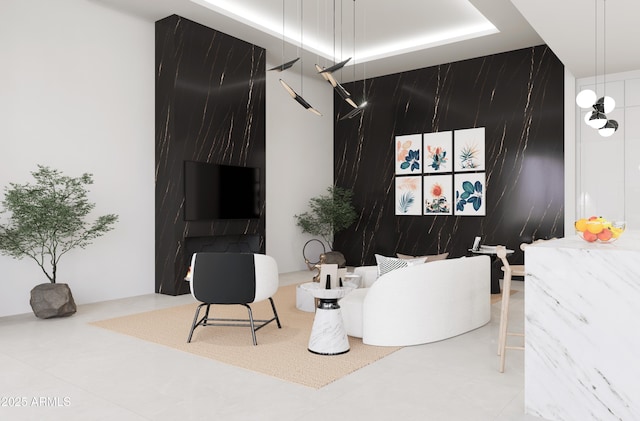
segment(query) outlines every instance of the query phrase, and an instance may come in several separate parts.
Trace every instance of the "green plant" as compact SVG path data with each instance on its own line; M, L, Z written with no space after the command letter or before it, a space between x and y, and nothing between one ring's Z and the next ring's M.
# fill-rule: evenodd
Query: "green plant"
M35 184L23 184L9 183L10 187L6 187L2 213L10 213L6 223L0 224L0 253L19 259L29 257L37 263L51 283L56 283L57 268L61 257L69 251L77 247L84 248L96 238L111 230L118 217L115 213L99 216L91 225L83 219L96 207L88 199L86 186L93 183L92 175L86 173L76 178L65 176L59 171L38 164L38 170L31 173L35 180Z
M333 249L333 238L334 234L349 227L356 219L357 215L351 201L353 194L351 190L346 189L335 186L327 188L328 194L318 196L310 199L309 202L310 211L294 216L297 220L297 225L301 228L303 232L319 236Z

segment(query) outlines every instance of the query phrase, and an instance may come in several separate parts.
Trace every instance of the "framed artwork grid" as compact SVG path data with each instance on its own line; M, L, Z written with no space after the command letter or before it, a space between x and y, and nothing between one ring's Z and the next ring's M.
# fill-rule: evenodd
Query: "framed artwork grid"
M486 216L485 127L449 131L395 136L395 215L444 215L467 216Z

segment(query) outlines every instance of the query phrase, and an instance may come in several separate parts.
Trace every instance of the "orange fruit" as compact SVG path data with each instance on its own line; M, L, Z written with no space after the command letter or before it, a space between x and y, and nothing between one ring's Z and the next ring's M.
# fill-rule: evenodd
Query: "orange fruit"
M603 229L603 226L601 222L597 221L589 221L586 225L586 227L587 231L591 233L596 234L600 233Z
M613 234L611 230L609 229L603 229L597 236L598 240L603 241L608 241L612 238Z
M597 235L589 231L585 231L583 234L583 239L589 242L593 242L597 239Z
M575 229L580 232L582 232L586 231L587 223L587 219L583 218L581 218L575 222Z

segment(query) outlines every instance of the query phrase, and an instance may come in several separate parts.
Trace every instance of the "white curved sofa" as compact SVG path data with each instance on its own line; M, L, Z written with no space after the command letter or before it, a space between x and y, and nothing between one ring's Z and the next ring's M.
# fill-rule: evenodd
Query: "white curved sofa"
M362 285L370 287L356 289L339 301L348 336L361 337L364 344L380 346L409 346L437 341L459 335L482 326L490 321L490 256L477 256L441 260L397 269L376 278L376 266L356 268L354 272L362 276Z

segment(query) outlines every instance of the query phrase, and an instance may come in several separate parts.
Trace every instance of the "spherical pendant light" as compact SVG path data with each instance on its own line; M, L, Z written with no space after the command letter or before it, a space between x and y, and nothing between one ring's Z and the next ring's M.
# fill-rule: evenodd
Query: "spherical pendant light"
M607 119L606 115L602 113L597 111L587 113L585 117L585 121L588 126L598 129L602 127L607 123Z
M617 130L619 125L617 121L615 120L608 120L604 126L598 130L599 134L604 137L609 137L614 134Z
M589 108L596 102L597 96L595 92L589 89L583 89L576 97L576 104L582 108Z
M596 102L597 105L602 105L602 110L600 111L606 114L610 113L615 107L615 101L612 97L606 96L599 98Z

